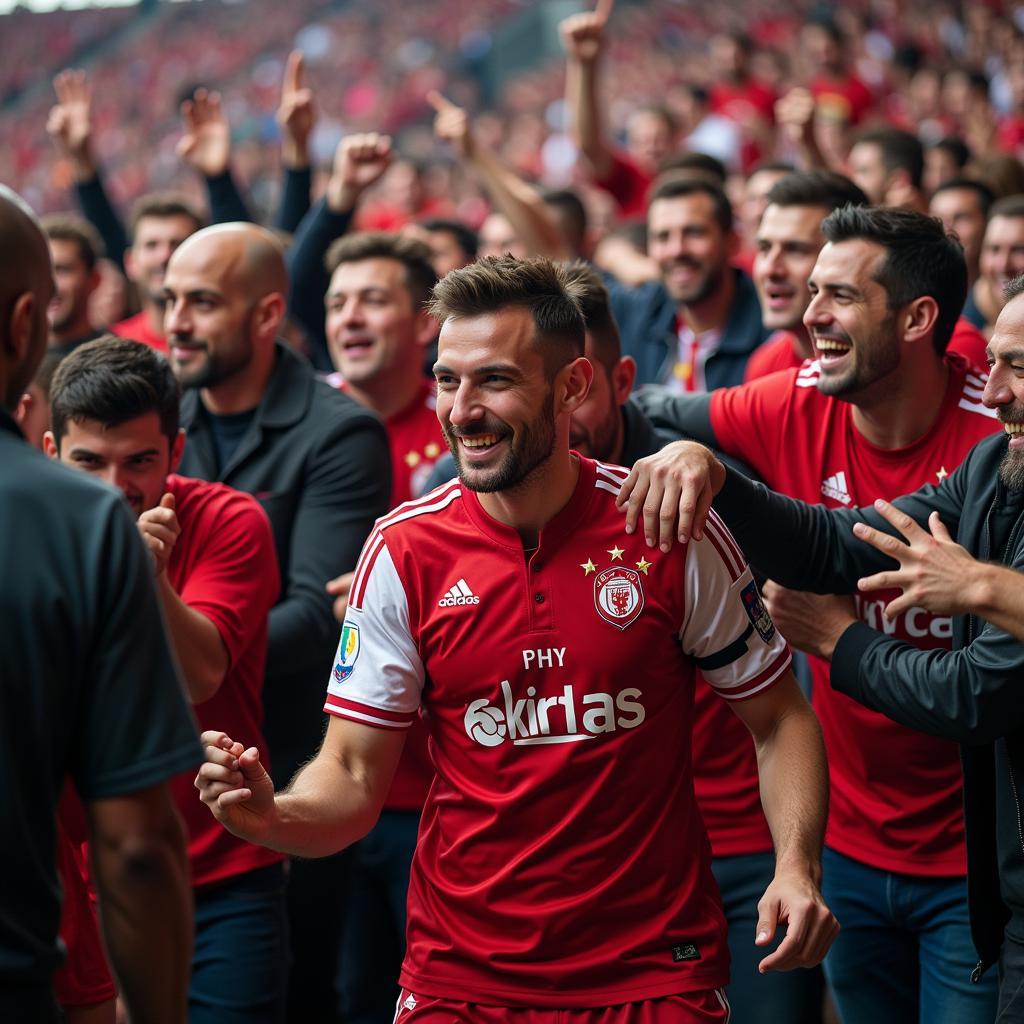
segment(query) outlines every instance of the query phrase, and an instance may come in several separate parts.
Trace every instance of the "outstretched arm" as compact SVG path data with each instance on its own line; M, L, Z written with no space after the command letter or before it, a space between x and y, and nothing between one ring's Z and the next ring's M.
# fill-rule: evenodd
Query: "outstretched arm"
M317 857L337 852L363 837L376 823L404 744L405 731L380 729L332 716L320 752L307 766L303 767L284 791L274 794L272 781L260 762L256 748L245 746L223 733L210 731L201 734L206 758L194 782L203 802L227 829L245 840L296 856Z
M426 97L436 112L434 130L438 138L451 144L457 153L478 175L496 209L507 217L519 239L532 254L546 256L558 260L568 259L569 252L553 215L536 189L523 180L475 137L466 112L436 91L431 91Z
M613 8L614 0L598 0L595 10L571 16L560 24L560 35L567 57L566 82L566 103L570 120L570 130L577 145L598 179L606 178L612 170L612 152L605 135L597 93L598 62L605 44L605 29Z
M285 70L280 104L276 116L282 135L282 164L284 172L284 183L280 205L273 226L293 234L310 206L311 172L309 142L316 120L313 91L303 84L304 59L300 50L293 50L289 55Z

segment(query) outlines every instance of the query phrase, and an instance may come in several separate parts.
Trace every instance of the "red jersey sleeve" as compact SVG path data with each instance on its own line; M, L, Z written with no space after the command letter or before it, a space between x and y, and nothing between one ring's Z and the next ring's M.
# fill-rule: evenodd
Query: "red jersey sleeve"
M947 347L947 352L956 352L963 356L971 367L982 372L986 372L987 364L987 343L983 334L972 324L961 316L955 324L953 332Z
M741 385L717 390L711 393L710 415L712 428L719 448L727 454L745 461L764 479L773 478L772 467L781 455L782 424L803 370L788 370L771 374Z
M611 168L607 174L594 180L595 184L609 193L617 200L623 218L635 218L644 216L646 208L646 194L652 183L653 177L644 171L626 154L615 149L611 154Z

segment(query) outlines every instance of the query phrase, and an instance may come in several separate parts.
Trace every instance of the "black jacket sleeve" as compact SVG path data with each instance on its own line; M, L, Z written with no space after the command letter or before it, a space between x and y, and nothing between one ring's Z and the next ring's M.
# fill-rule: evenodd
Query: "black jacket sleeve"
M383 425L369 415L339 417L333 424L325 424L318 444L310 454L292 530L283 598L270 612L268 653L266 670L268 681L277 676L292 677L298 672L324 670L325 649L330 652L336 642L339 627L332 614L333 599L324 590L324 580L354 569L361 549L375 519L387 511L390 495L390 456Z
M312 171L310 167L299 169L285 168L281 200L273 222L274 228L292 234L296 232L302 220L310 209L311 199Z
M852 526L859 521L899 538L900 534L871 507L832 510L788 498L727 468L726 480L713 505L729 526L748 559L770 578L790 588L822 593L852 593L860 577L895 567L895 562L852 534ZM971 451L962 465L939 486L928 485L911 494L897 499L892 503L925 528L931 511L938 511L946 528L956 537L963 505L965 487L975 449Z
M226 170L223 174L213 177L204 177L207 190L211 224L238 222L252 222L253 219L230 171Z
M966 744L986 743L1024 728L1024 703L1021 699L1021 686L1024 679L1024 647L1010 635L988 624L966 648L954 651L924 650L875 632L864 623L854 623L844 632L834 651L830 676L833 688L911 728ZM1016 568L1024 570L1024 557L1018 556Z
M634 396L644 413L656 428L697 441L710 447L718 447L718 442L712 427L710 410L711 394L673 395L657 387L640 389Z
M75 183L76 198L84 216L95 228L100 235L106 250L106 255L124 272L124 254L129 245L129 239L123 223L112 205L103 183L101 174L98 170L96 176L89 181Z
M310 358L317 369L328 372L333 369L327 349L324 320L324 297L330 280L323 261L331 242L345 234L351 223L353 212L335 213L328 209L324 199L309 210L296 231L293 245L288 255L288 267L291 287L288 311L290 317L297 322L306 333L310 347Z

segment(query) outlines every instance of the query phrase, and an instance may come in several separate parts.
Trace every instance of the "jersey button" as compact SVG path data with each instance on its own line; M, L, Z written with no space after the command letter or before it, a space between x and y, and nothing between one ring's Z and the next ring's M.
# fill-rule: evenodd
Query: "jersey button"
M535 603L539 604L543 604L545 601L545 595L540 592L536 592L534 596Z

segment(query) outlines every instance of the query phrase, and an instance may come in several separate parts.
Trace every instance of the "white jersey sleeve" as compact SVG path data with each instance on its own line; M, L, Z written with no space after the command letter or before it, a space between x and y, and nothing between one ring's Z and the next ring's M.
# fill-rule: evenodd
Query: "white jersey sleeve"
M686 611L679 637L684 652L692 657L704 678L720 696L732 700L748 698L768 688L784 674L792 661L788 646L775 627L763 603L744 556L722 520L712 511L708 516L702 540L688 544L686 562Z
M354 576L348 608L331 676L324 711L334 715L384 729L408 729L415 719L420 703L425 674L419 652L411 634L406 593L381 531L375 529L364 547Z

